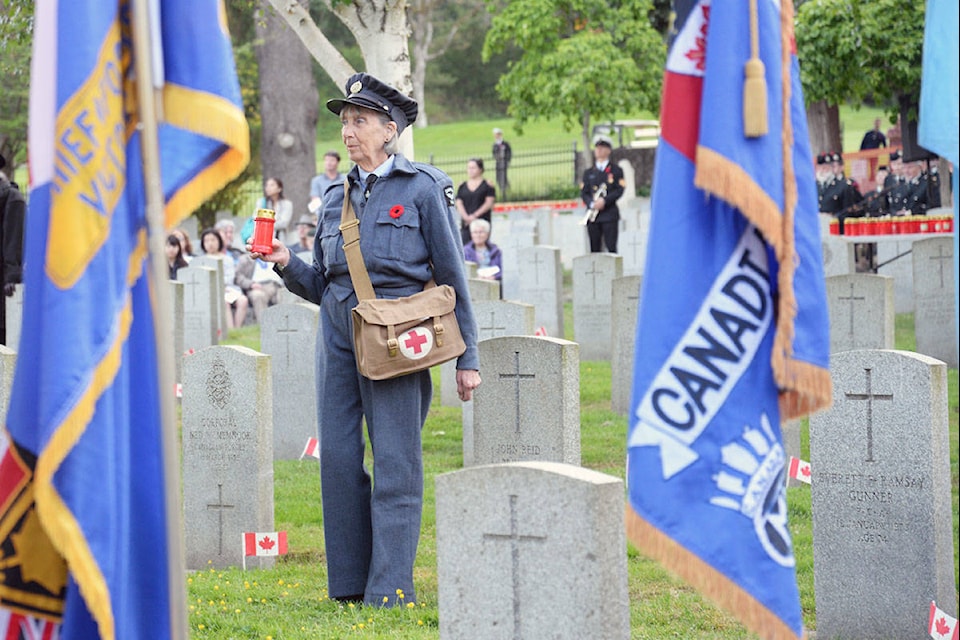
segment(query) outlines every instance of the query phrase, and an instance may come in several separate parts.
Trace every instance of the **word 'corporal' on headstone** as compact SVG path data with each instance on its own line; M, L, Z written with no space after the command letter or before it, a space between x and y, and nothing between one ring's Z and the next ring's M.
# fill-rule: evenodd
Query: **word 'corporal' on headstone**
M830 322L830 353L859 349L892 349L894 345L894 285L892 277L867 274L834 275L825 279Z
M298 458L307 439L318 435L315 377L317 328L319 320L319 307L309 303L276 304L265 310L261 319L261 351L271 356L273 399L273 454L275 460L289 460Z
M581 346L580 357L585 360L611 360L611 326L612 280L623 276L623 257L613 254L593 253L575 259L573 266L573 302L574 338Z
M560 463L524 462L473 467L436 477L437 560L440 637L444 640L547 638L577 640L585 638L625 639L630 637L625 548L623 481L601 473Z
M818 638L923 638L929 601L956 603L947 404L947 366L924 355L892 350L857 350L832 354L830 367L833 380L833 407L810 417L810 453L817 632Z
M242 565L241 550L236 543L243 531L270 531L274 529L273 497L272 388L269 356L238 346L217 346L202 350L185 358L182 411L183 502L187 569L219 568Z
M464 465L470 465L529 460L562 462L580 465L579 370L578 344L566 340L540 337L505 336L482 341L479 345L481 368L484 372L484 383L474 391L472 424L464 425L464 442L473 442L473 451L464 448Z
M952 238L945 237L919 240L913 243L913 269L916 351L943 361L951 368L958 367L958 332L954 290L954 255Z

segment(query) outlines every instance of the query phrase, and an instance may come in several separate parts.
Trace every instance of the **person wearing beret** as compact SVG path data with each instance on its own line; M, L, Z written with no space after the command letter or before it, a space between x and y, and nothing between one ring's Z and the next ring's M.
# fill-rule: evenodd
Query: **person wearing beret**
M7 179L4 170L6 166L6 159L0 154L0 217L0 267L5 296L13 296L15 285L22 282L23 246L25 211L25 200L16 183ZM0 299L0 343L7 345L6 330L5 304ZM11 346L16 349L16 345Z
M586 224L591 252L602 252L604 245L608 253L617 253L620 215L616 202L624 193L625 181L622 169L610 161L612 143L609 137L600 134L594 141L594 151L595 163L584 172L581 183L581 198L585 205L597 211L596 218Z
M275 239L269 255L252 254L273 263L289 290L321 307L316 371L322 505L329 597L344 602L361 602L375 607L415 603L413 569L420 534L423 493L421 432L431 403L432 385L429 370L374 382L356 371L351 310L358 304L344 253L340 228L344 189L328 189L320 210L312 264L302 261ZM453 287L457 297L455 312L467 350L456 360L458 397L467 402L480 382L477 330L470 301L461 240L453 208L453 183L447 175L429 165L412 162L398 152L398 135L418 117L418 103L370 74L358 72L346 80L344 97L327 101L327 109L340 116L342 141L353 164L345 183L359 223L361 253L378 298L398 298L419 292L430 279ZM364 464L364 421L373 454L373 479Z

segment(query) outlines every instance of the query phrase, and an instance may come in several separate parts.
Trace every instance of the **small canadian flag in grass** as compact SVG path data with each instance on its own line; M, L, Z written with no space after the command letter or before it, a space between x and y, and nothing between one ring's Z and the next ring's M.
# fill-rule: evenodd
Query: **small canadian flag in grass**
M534 335L537 336L545 337L549 334L547 334L547 330L545 326L539 326L535 331Z
M319 451L319 443L318 438L310 437L307 442L303 451L300 457L300 459L308 455L313 457L319 459L320 456Z
M789 466L788 471L789 477L798 480L807 484L811 484L811 470L810 463L795 457L791 456L789 462Z
M932 601L930 607L928 632L931 637L937 640L958 640L960 637L960 631L958 631L958 623L957 619L947 614L937 607L936 603Z
M277 532L247 532L243 534L244 550L244 556L272 556L285 555L287 552L287 535L286 531L281 531Z

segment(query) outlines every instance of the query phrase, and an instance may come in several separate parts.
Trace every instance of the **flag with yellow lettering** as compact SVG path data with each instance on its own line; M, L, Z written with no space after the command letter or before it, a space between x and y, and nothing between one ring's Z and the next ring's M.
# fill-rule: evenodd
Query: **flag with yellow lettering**
M830 394L828 325L817 212L817 199L792 32L792 4L754 0L727 3L677 0L664 80L661 128L652 192L652 218L638 320L634 380L628 440L628 536L637 546L739 617L746 626L764 638L801 638L804 633L786 505L785 462L779 422L829 404Z
M31 187L26 229L23 328L6 425L11 439L0 464L0 605L22 616L61 623L62 638L145 639L171 637L167 525L157 361L160 355L153 328L155 291L167 282L153 282L149 262L134 57L129 0L115 2L39 0L36 4L29 135ZM240 172L248 161L248 134L221 0L153 0L150 19L158 38L150 52L161 81L163 120L158 130L167 227L175 224Z

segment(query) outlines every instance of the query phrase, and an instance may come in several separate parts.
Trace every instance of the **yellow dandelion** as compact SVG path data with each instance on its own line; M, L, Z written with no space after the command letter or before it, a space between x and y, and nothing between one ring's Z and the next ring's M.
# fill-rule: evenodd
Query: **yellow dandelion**
M225 600L220 600L219 604L221 605L225 605Z
M189 608L190 611L194 611L196 607L194 607L196 606L191 604Z
M238 614L242 612L241 611L239 608L236 608L234 611L234 613Z
M382 603L387 603L388 601L388 597L386 596L384 596L382 601L384 602Z
M218 590L220 589L219 585L214 585L214 590Z
M282 592L282 596L286 597L287 595L288 597L288 593L289 592L286 591Z
M250 583L246 581L244 583L244 587L245 589L249 589L250 587Z
M213 600L211 600L207 602L209 606L214 606L214 604L215 604Z
M277 584L282 586L284 584L284 580L283 579L279 579Z
M207 564L210 565L212 564L212 560L208 559Z
M422 619L418 619L417 623L419 626L423 626L424 624L423 620Z
M193 578L191 577L192 578L188 578L187 582L189 583L187 584L192 584L193 582Z
M355 608L355 604L353 602L349 602L351 603L348 603L348 608L353 609Z
M261 598L260 602L262 603L266 603L266 599L265 598Z
M402 598L404 594L403 590L398 588L397 590L396 588L396 595L401 598Z
M202 604L202 600L201 598L197 598L197 603Z
M361 629L361 630L365 628L365 627L364 623L358 623L358 628Z
M411 602L410 602L406 604L406 606L408 609L412 609L415 607L415 603Z
M247 597L246 601L248 602L246 603L252 603L253 601L252 597Z
M265 639L266 640L273 640L273 637L271 635L267 635Z
M203 630L205 629L205 625L202 623L198 624L198 630Z

